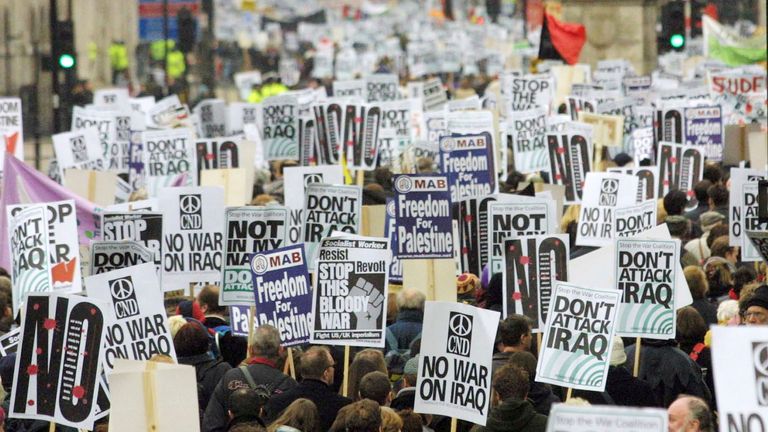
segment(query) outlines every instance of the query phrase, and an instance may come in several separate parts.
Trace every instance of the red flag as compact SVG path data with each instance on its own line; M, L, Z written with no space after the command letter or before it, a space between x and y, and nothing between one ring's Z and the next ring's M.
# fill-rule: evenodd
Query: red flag
M573 64L577 63L583 46L586 41L586 31L584 26L580 24L560 22L552 16L545 13L541 36L539 55L539 59L561 59L568 64Z

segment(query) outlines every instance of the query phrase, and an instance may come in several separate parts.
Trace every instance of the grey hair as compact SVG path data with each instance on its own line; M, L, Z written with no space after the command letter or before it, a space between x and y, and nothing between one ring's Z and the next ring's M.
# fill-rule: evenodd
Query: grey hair
M421 292L411 288L406 288L398 292L396 302L399 310L406 309L410 309L423 310L426 299L426 296Z
M262 356L271 359L275 359L279 357L279 350L281 345L280 332L273 326L266 324L260 326L254 330L251 343L251 349L254 355Z
M677 398L687 398L689 414L687 419L690 421L698 421L699 425L699 430L702 432L714 432L714 426L711 412L707 403L701 398L689 395L681 395Z

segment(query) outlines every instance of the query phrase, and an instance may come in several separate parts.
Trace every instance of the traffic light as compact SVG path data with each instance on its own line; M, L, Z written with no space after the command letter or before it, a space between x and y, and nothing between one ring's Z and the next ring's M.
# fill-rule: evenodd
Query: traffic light
M672 1L662 6L661 25L661 33L659 43L659 52L664 52L672 50L681 51L685 48L686 41L685 34L685 19L684 2L680 1Z
M62 21L57 22L56 37L54 40L54 52L55 56L54 61L55 67L60 70L74 70L76 66L76 56L74 38L74 30L72 20Z

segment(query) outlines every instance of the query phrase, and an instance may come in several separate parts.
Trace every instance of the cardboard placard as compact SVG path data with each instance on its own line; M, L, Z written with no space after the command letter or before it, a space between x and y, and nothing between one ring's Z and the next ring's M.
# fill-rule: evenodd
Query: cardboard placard
M358 186L352 186L330 185L318 183L311 183L305 186L305 200L302 225L303 240L308 258L310 271L314 271L315 250L322 239L329 236L333 231L340 231L351 234L359 233L362 201L362 189Z
M268 98L262 102L263 119L262 128L262 139L265 150L265 159L269 161L276 160L299 160L299 128L298 101L295 96L287 95L279 95Z
M493 202L489 206L488 262L491 274L502 272L504 268L505 244L506 240L519 237L552 234L556 233L559 217L556 213L554 200L543 198L535 198L523 196L513 195L503 202Z
M657 160L659 168L659 196L664 197L670 190L678 189L687 193L689 198L688 208L695 207L697 203L693 188L703 177L704 161L704 155L702 150L695 146L690 146L668 142L660 142L658 146Z
M98 136L98 129L91 127L77 131L54 134L52 138L55 155L61 178L64 178L63 172L68 168L101 170L105 168L102 151Z
M658 208L656 200L648 200L636 205L618 208L613 211L613 228L615 232L615 237L619 238L624 237L632 237L648 230L656 226L657 220L657 212Z
M647 127L642 127L632 131L630 138L631 146L633 149L633 159L638 164L645 159L652 161L655 159L654 145L655 141L653 128Z
M663 432L668 430L668 415L665 410L657 408L640 408L617 406L592 406L584 405L580 406L563 404L554 404L548 418L546 432L557 432L565 430L576 432L611 432L619 430L625 430L633 432Z
M333 165L338 164L343 141L343 131L346 111L343 105L337 102L324 103L313 106L313 112L315 121L316 139L316 150L314 153L317 165Z
M579 128L571 127L561 133L547 133L547 144L548 148L550 183L565 186L565 204L575 204L581 202L586 174L592 170L592 128L588 125L579 124Z
M366 104L347 104L345 108L343 127L343 152L348 169L365 170L374 170L378 154L378 148L379 142L378 138L382 115L381 110L378 106Z
M362 79L355 79L351 80L337 80L333 81L332 88L334 98L347 97L364 99L365 97L366 82Z
M399 99L399 79L397 74L373 74L365 78L365 100L368 102L380 102L391 101Z
M768 232L746 231L745 234L747 238L751 241L752 245L756 251L760 256L764 262L768 263Z
M554 96L554 83L551 77L547 76L529 76L521 77L512 77L509 88L502 88L502 92L507 98L510 105L511 111L521 111L528 110L539 107L543 107L549 113Z
M598 146L619 147L623 145L624 117L616 115L609 115L597 114L581 111L578 115L579 121L593 126L593 143Z
M0 138L3 138L0 142L0 174L3 170L3 166L5 158L3 153L13 154L18 160L24 160L24 140L23 135L22 104L20 98L12 98L2 97L0 100Z
M197 131L199 136L205 138L212 138L221 137L226 135L228 112L226 101L218 99L206 99L198 103L194 108L193 112L197 119Z
M638 181L637 177L623 174L607 173L588 173L584 190L584 194L580 210L576 244L580 246L603 246L611 243L616 236L614 221L614 213L617 209L634 205Z
M549 170L549 161L545 144L546 124L546 111L541 107L530 110L511 112L507 122L507 135L511 141L515 169L520 172L527 173Z
M451 196L451 201L456 202L468 198L483 197L496 192L497 188L497 182L495 172L495 153L493 139L490 133L484 132L479 134L462 134L454 133L440 139L440 162L442 173L447 174Z
M285 194L285 204L290 210L290 227L288 239L290 243L297 243L301 241L301 232L303 225L303 218L306 189L307 185L314 183L329 184L344 184L344 179L341 166L336 165L328 166L288 167L284 169L284 190L292 192Z
M5 210L8 221L8 246L11 259L11 268L13 311L13 316L17 316L20 307L30 293L52 292L51 267L48 248L49 244L46 211L45 206L41 204L29 205L12 215L10 209Z
M181 126L190 126L190 115L188 107L180 102L179 98L176 94L172 94L159 101L145 113L145 123L147 128L158 129L174 128Z
M749 182L742 185L743 203L742 211L744 215L742 219L745 233L747 232L756 233L763 233L768 232L768 221L760 223L758 216L759 209L758 200L758 186L757 182ZM753 245L753 241L746 235L742 235L741 250L741 261L748 262L760 261L762 257L759 251Z
M723 157L724 133L723 127L722 108L719 106L698 106L694 108L686 108L684 112L685 124L685 144L689 145L702 146L706 158L715 161L721 161Z
M122 118L121 123L121 128L130 127L130 117L128 117L128 125L125 124L125 116L115 111L108 111L96 108L86 108L75 106L72 111L71 131L73 132L93 127L97 128L103 157L105 161L104 168L111 170L127 170L128 146L125 141L118 142L117 127L117 118L119 114Z
M390 248L392 251L396 251L398 247L397 223L395 206L396 206L394 198L388 198L386 206L385 225L385 237L389 239L390 243ZM396 253L393 254L389 270L389 282L395 284L403 284L404 264L399 259Z
M244 168L233 168L229 169L213 169L201 171L200 186L217 187L224 189L225 205L230 206L241 206L247 204L251 201L252 191L252 181L253 169L247 170Z
M396 193L395 202L395 216L397 228L397 243L393 253L400 259L447 258L453 258L453 237L451 213L451 201L447 177L443 175L398 175L393 179Z
M148 131L142 133L142 155L145 173L145 183L147 191L150 196L157 196L161 188L174 185L193 186L198 184L197 172L196 151L191 131L185 127L176 129Z
M144 245L136 241L124 240L126 241L92 241L90 248L90 268L89 275L94 275L146 263L150 263L154 264L154 252L145 247Z
M162 261L163 223L162 213L146 211L122 212L109 212L102 214L101 222L103 241L137 241L153 253L152 261L155 265L157 274L161 275Z
M616 173L636 176L638 180L638 186L636 199L636 203L641 203L647 200L656 200L658 197L658 166L636 166L638 167L624 168L608 168L607 173Z
M739 168L733 167L731 171L729 195L729 246L740 246L743 244L744 228L744 185L751 183L756 183L761 180L768 178L768 174L764 170L753 168L749 169L745 168Z

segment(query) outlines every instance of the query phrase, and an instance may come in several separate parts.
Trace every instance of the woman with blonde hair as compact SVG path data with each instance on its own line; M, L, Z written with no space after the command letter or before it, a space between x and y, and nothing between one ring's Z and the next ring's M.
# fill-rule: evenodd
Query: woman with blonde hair
M317 407L310 399L300 398L290 404L267 428L267 432L320 432L320 420Z

